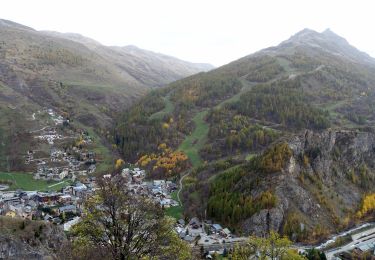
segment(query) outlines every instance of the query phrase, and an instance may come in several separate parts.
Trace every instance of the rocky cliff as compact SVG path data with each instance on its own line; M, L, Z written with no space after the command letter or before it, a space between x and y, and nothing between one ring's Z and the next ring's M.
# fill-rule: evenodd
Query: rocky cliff
M273 189L278 199L277 206L271 209L264 209L245 221L243 225L244 231L248 234L253 233L261 235L272 229L285 232L295 238L303 239L307 232L318 236L322 236L339 228L343 228L353 223L354 215L360 205L363 194L374 191L375 175L374 167L375 149L375 134L371 132L353 131L338 131L328 130L321 132L306 131L302 134L290 138L287 142L292 152L289 161L281 171L267 175L263 181L267 187Z
M24 260L58 259L59 250L67 241L66 237L61 228L47 223L36 221L31 221L20 219L15 219L4 217L0 217L0 259L26 259Z

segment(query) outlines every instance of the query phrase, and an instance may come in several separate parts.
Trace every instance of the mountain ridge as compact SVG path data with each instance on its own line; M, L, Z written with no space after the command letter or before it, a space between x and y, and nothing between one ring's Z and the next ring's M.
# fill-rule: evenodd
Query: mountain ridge
M159 144L186 153L194 167L181 192L185 216L207 218L229 226L238 233L262 235L273 229L289 236L295 241L316 242L338 229L345 228L360 220L355 214L364 195L375 191L373 187L363 183L375 183L375 168L370 158L374 157L375 145L372 141L375 122L372 100L375 96L375 66L373 59L359 51L345 40L330 31L320 33L310 30L304 30L275 47L268 48L244 57L209 72L202 73L179 80L143 98L133 107L128 109L118 121L115 132L115 141L124 157L145 167L158 179L163 172L163 167L151 156L160 153ZM343 192L333 187L332 182L338 187L350 187ZM359 146L365 140L370 140L364 150ZM356 161L348 168L345 162ZM301 141L296 149L295 138ZM294 200L302 196L304 201ZM343 144L353 144L348 148Z

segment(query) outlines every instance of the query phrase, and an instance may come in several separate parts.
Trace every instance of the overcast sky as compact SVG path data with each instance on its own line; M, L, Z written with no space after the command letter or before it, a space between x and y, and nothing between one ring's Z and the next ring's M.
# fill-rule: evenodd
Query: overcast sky
M329 28L347 39L350 43L374 57L375 53L375 41L374 30L375 20L374 9L375 5L374 1L324 0L305 1L301 0L260 0L256 1L248 0L230 0L226 1L214 0L100 0L2 0L0 7L0 18L11 20L34 28L38 30L52 30L62 32L76 32L97 40L106 45L135 45L139 47L167 54L193 62L206 62L219 66L254 52L263 48L276 45L304 28L308 28L320 31Z

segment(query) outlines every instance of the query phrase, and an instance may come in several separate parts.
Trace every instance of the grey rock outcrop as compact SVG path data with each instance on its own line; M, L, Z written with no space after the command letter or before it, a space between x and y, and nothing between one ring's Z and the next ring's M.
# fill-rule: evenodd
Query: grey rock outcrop
M286 140L293 154L285 168L280 172L271 174L262 181L276 186L271 186L278 198L278 203L276 208L262 210L243 222L243 230L245 234L265 235L271 230L281 231L288 213L292 211L297 212L305 221L300 224L313 227L319 223L327 224L329 226L334 226L338 219L344 218L347 210L356 211L359 205L363 194L372 188L366 188L368 180L375 182L375 133L367 132L343 130L329 130L321 132L307 130L303 133ZM368 169L364 174L363 169Z

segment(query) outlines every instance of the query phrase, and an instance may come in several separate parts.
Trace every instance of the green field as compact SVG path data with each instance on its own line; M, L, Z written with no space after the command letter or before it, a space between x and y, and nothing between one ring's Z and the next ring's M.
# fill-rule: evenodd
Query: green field
M27 191L55 191L61 189L61 188L69 185L70 183L69 181L57 182L56 181L48 182L44 180L37 180L33 179L33 175L31 173L11 172L10 173L4 172L0 172L0 180L9 180L13 182L14 183L10 186L9 190L13 190L20 189Z
M196 167L202 164L202 160L199 154L199 151L203 146L205 144L209 129L209 125L205 122L205 118L208 112L209 111L205 110L198 113L194 116L193 120L195 124L195 128L191 135L187 136L181 144L178 149L186 154L189 158L193 166Z
M183 216L183 208L180 204L179 206L171 207L166 209L165 211L166 215L175 218L177 220L181 219ZM171 193L171 198L176 201L178 201L177 195L177 191L175 191Z
M172 207L165 209L165 214L168 216L175 218L177 220L181 219L183 217L182 214L183 210L182 206L176 206Z

